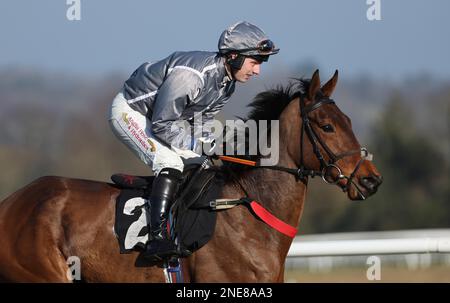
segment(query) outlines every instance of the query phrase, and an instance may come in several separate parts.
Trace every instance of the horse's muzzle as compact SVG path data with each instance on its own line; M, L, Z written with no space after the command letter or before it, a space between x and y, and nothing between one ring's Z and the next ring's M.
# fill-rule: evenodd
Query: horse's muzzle
M361 177L359 180L359 182L367 192L370 195L374 194L377 190L380 185L381 185L382 181L382 176L370 175L371 176Z

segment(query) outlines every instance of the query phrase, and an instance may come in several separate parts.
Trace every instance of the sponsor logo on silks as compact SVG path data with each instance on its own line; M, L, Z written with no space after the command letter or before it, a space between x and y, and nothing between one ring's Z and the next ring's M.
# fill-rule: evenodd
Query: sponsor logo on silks
M151 152L155 152L156 151L156 147L154 143L149 139L147 139L147 141L150 145L151 146L150 150Z
M130 123L127 117L127 113L122 113L122 120L128 125Z

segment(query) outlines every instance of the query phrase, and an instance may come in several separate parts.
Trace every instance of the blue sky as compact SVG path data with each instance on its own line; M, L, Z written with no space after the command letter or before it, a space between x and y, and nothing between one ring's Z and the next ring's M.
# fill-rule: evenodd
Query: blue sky
M365 0L331 0L253 1L232 0L222 1L191 0L187 1L175 0L155 1L81 0L81 21L68 21L66 17L68 6L65 0L43 0L39 1L11 0L1 0L0 5L0 68L18 65L45 69L51 71L62 71L93 75L99 75L112 71L130 73L143 62L157 60L176 50L216 50L217 40L222 30L236 21L247 20L262 27L282 50L263 68L291 67L310 60L321 67L321 71L331 75L336 68L346 77L367 74L378 77L403 78L409 75L425 72L442 79L450 80L450 0L381 0L381 21L367 21L366 12L369 7Z

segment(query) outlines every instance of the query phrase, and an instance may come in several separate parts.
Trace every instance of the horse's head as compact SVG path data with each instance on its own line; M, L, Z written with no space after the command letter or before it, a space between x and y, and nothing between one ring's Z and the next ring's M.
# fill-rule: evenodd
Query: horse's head
M300 141L293 140L288 148L298 167L308 172L322 175L325 182L337 185L347 192L349 198L353 200L361 200L375 193L382 180L381 176L371 161L371 156L366 149L361 147L352 130L351 121L337 106L334 101L330 98L336 85L338 77L337 70L334 75L326 84L321 87L318 69L316 70L309 83L305 83L304 92L299 96L298 101L291 105L295 107L288 115L296 115L294 119L300 123L297 134Z

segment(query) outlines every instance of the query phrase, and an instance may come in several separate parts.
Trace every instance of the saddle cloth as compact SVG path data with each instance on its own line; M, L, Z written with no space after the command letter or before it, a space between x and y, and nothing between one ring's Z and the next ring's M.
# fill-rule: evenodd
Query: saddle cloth
M183 174L183 183L170 212L171 216L167 223L172 237L177 239L177 244L180 251L187 255L199 249L209 241L214 232L216 220L216 212L209 208L209 202L216 199L219 195L223 182L214 169L205 170L196 165L195 167L187 168ZM145 248L149 233L149 210L147 201L154 177L145 177L116 174L110 178L121 190L116 200L115 221L114 230L119 243L120 253L129 253L135 250L141 250Z

